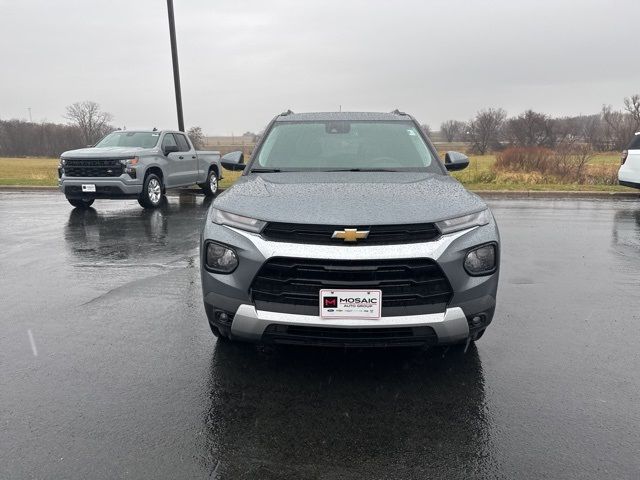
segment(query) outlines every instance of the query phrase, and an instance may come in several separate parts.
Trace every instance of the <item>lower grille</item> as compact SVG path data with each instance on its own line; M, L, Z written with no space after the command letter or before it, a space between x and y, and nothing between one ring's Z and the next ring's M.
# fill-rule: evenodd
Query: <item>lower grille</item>
M324 289L378 289L382 291L382 316L414 315L429 313L443 312L452 296L452 289L446 277L435 261L428 259L375 260L361 260L353 261L291 258L287 257L278 257L267 260L254 279L251 288L252 298L258 309L278 312L313 315L319 315L319 290Z
M431 327L401 327L379 328L343 328L317 327L271 324L265 329L262 340L267 343L287 344L298 345L372 347L395 346L420 346L437 344L437 335Z
M105 198L115 197L126 196L122 190L118 187L110 186L104 186L96 185L96 192L83 192L81 186L77 186L66 186L64 190L65 196L72 198L84 198L88 197L95 198L107 197Z
M64 174L68 177L119 177L124 172L124 168L119 159L66 159L64 167Z

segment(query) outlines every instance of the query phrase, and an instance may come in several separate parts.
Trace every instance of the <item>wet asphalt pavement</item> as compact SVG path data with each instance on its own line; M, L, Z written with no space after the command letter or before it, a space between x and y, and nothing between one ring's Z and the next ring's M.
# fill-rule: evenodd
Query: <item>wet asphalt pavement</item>
M640 357L638 350L640 315L640 207L639 201L587 200L489 200L501 229L503 246L501 283L495 320L483 338L465 354L461 349L351 351L306 349L264 349L250 345L215 344L202 309L198 262L198 237L207 206L199 196L172 197L160 211L144 211L134 202L98 201L90 212L74 211L59 193L0 193L0 478L239 478L256 479L594 478L640 478Z

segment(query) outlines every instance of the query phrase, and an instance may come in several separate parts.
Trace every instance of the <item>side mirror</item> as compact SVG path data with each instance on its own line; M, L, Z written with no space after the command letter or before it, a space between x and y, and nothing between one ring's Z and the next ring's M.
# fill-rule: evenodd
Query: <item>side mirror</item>
M244 163L244 157L243 152L239 151L234 151L227 154L221 157L221 163L224 168L228 170L235 170L233 171L243 170L247 166Z
M163 148L163 152L165 156L167 156L171 153L177 152L179 151L179 147L176 145L168 145Z
M448 171L455 171L462 170L468 167L469 163L469 158L465 155L461 153L453 151L448 151L445 155L445 166Z

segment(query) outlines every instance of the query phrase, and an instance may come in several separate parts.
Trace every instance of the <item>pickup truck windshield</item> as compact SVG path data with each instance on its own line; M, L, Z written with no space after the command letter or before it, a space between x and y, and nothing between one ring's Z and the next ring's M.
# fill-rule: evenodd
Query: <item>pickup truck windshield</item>
M108 135L95 145L95 147L129 147L152 148L156 145L160 136L159 132L134 132L118 131Z
M399 171L426 171L436 173L444 173L412 122L354 121L340 121L319 122L282 122L274 124L251 167L251 171L300 171L304 170L325 171L368 171L384 170Z

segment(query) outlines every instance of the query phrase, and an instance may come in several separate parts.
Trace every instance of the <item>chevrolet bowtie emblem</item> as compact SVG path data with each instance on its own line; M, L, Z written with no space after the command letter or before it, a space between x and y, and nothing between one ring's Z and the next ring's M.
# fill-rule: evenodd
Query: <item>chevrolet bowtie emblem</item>
M369 234L369 231L360 231L354 228L352 229L345 228L344 230L340 231L334 231L331 239L341 239L347 242L355 242L358 240L367 238Z

